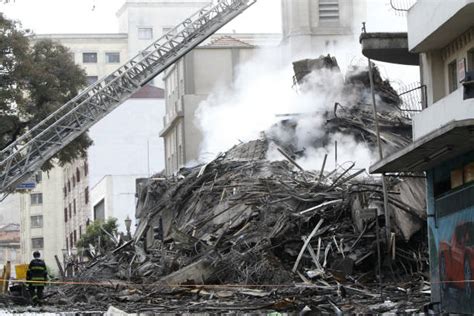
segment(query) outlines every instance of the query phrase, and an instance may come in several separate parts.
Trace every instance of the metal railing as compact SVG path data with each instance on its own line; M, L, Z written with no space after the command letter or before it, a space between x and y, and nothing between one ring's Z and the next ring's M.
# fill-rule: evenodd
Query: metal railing
M402 89L403 92L399 93L398 97L402 100L402 104L399 106L400 112L401 110L403 116L410 118L415 114L420 112L427 107L426 90L426 85L422 85L419 83L414 83L407 86Z

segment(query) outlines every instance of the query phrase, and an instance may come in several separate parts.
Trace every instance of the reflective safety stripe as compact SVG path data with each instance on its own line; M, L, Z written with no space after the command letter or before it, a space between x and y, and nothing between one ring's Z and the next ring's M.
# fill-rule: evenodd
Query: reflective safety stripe
M34 266L30 267L30 270L42 270L42 271L46 270L46 267L42 266Z

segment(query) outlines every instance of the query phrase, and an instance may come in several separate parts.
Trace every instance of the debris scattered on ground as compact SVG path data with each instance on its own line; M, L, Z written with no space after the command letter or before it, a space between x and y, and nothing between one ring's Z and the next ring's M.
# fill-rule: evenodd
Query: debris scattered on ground
M373 179L356 177L361 172L350 168L318 172L302 171L290 160L272 162L262 158L268 146L267 140L259 140L237 146L206 165L181 170L178 176L169 180L150 179L140 194L141 213L147 215L142 218L133 242L112 253L93 259L77 275L84 282L101 282L101 286L66 286L58 288L52 299L67 298L69 304L81 303L112 305L136 311L161 311L185 308L189 311L236 310L274 310L299 311L307 306L315 312L350 312L388 310L420 309L427 302L426 289L427 256L426 245L421 242L408 243L400 239L389 246L382 242L385 235L383 228L377 231L377 219L382 227L383 223L376 206L382 199L381 184ZM383 301L379 294L377 262L377 234L379 238L383 262L383 295L393 303L379 305ZM361 220L356 226L354 217ZM418 235L411 238L423 239ZM394 202L398 194L393 194Z

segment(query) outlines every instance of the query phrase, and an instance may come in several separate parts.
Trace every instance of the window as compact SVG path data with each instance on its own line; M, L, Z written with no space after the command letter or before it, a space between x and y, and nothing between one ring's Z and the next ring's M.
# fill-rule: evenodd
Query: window
M43 198L42 193L33 193L31 194L30 195L31 205L41 205L43 202Z
M474 162L472 162L464 166L464 183L469 183L474 181Z
M31 216L30 221L31 219L31 228L42 228L43 226L43 216L41 215L37 215L39 216Z
M106 59L106 63L120 63L120 53L118 52L110 52L105 54Z
M69 218L72 218L72 207L70 202L69 205Z
M69 238L70 244L70 248L73 248L74 244L73 246L73 235L71 232Z
M451 189L453 189L459 187L463 185L463 169L456 169L451 171Z
M87 85L91 85L98 81L98 76L86 76L86 81Z
M67 236L66 238L66 247L68 250L69 245Z
M138 28L138 39L143 40L149 40L153 38L153 29L151 28Z
M64 220L66 224L68 220L68 211L67 207L65 208L64 209Z
M84 173L86 177L88 174L88 165L86 161L84 164Z
M73 203L73 210L75 216L76 214L76 201L74 198Z
M163 35L167 34L171 32L172 33L169 35L173 35L173 36L177 34L177 30L175 29L173 28L175 27L165 27L162 29ZM174 31L172 32L170 31Z
M35 179L36 183L41 183L42 181L42 172L37 172L35 175Z
M79 226L79 238L81 238L82 234L82 226Z
M325 23L329 22L330 23L339 21L339 0L320 0L319 3L319 19L321 23Z
M76 168L76 179L78 183L80 180L80 172L79 168Z
M469 50L467 54L467 63L468 61L467 70L470 71L474 71L474 48L470 50Z
M83 63L97 63L97 53L83 53Z
M65 185L63 188L64 197L67 197L67 189Z
M77 241L77 234L75 229L74 231L74 235L73 233L74 239L74 245Z
M94 220L105 220L105 202L103 198L101 201L94 206Z
M457 64L455 59L454 61L449 64L448 65L448 77L449 93L451 93L456 90L458 86L457 71Z
M72 176L72 180L73 188L74 188L76 184L76 180L75 175Z
M40 238L33 238L31 239L32 243L32 248L35 249L43 249L44 245L44 241L42 237Z
M467 162L469 163L459 164L453 168L450 169L440 170L434 173L434 194L435 198L442 196L446 193L454 191L454 189L459 190L458 188L463 188L467 185L470 185L474 180L474 162Z
M85 204L88 204L89 202L89 193L88 188L87 186L84 192L85 200Z
M69 180L68 179L67 186L68 192L72 191L71 190L71 185Z

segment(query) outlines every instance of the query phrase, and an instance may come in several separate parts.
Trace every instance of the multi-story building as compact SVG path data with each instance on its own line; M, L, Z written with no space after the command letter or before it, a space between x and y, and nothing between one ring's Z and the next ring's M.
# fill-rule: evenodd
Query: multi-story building
M88 162L84 159L79 159L63 167L63 197L65 236L65 249L73 249L79 239L86 230L86 228L92 218L90 210L90 205L88 173Z
M56 263L55 256L62 258L62 251L65 247L65 229L63 213L64 197L63 198L64 176L64 168L57 166L47 172L38 172L36 178L36 187L27 193L19 194L21 199L20 212L20 229L21 261L26 264L31 260L33 251L38 250L44 258L49 269L53 274L57 274L58 270Z
M411 52L420 54L420 66L422 85L426 87L426 104L421 112L413 117L413 143L406 148L381 160L371 167L371 173L401 172L425 172L427 183L428 238L429 242L431 277L431 298L433 303L438 303L443 312L462 313L474 313L474 146L474 21L474 0L445 1L439 0L419 0L408 12L408 48Z

